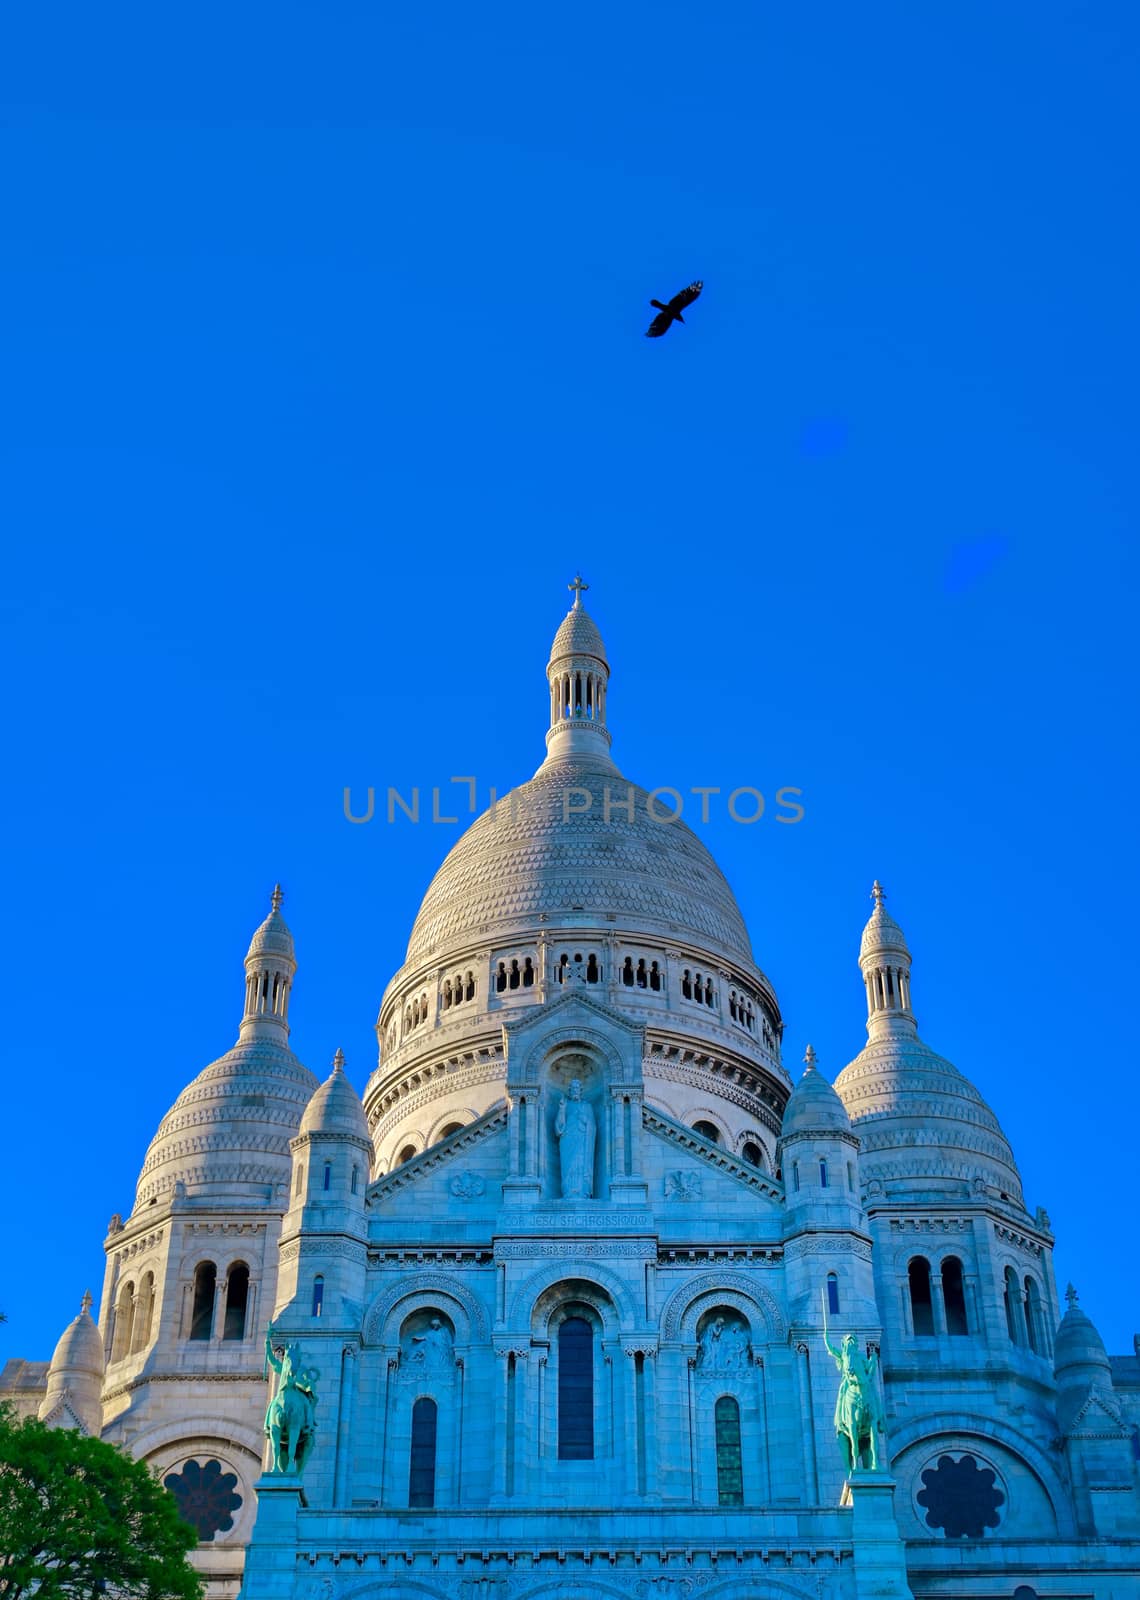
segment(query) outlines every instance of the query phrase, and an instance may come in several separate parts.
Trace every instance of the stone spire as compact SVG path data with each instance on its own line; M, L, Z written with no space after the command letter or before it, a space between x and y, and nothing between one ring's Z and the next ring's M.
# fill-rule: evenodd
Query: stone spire
M900 1035L916 1036L915 1019L910 1007L910 979L911 955L901 928L885 910L885 891L876 879L871 892L875 906L862 934L859 962L865 981L868 1009L867 1031L872 1041Z
M589 587L578 575L568 587L574 594L574 603L555 634L546 673L550 690L550 726L546 739L548 753L543 766L574 759L588 760L592 767L616 771L609 754L611 736L605 722L609 666L600 632L582 604L582 595Z
M98 1437L102 1427L101 1393L104 1374L104 1346L97 1326L91 1315L92 1298L89 1290L84 1292L79 1315L70 1323L58 1342L50 1364L45 1395L38 1409L38 1417L50 1426L77 1427L86 1434Z
M293 938L281 914L283 892L279 882L272 892L270 913L254 934L245 959L246 979L245 1007L238 1042L261 1038L284 1044L290 1032L287 1019L290 989L296 969Z

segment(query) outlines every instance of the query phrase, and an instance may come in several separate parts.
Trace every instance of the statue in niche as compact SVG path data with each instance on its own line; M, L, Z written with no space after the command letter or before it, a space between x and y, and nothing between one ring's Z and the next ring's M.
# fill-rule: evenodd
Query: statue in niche
M582 1097L582 1082L576 1078L571 1081L568 1094L562 1098L557 1112L554 1129L560 1148L561 1191L563 1198L591 1198L593 1193L594 1152L596 1139L596 1122L593 1109Z
M433 1317L427 1330L422 1334L412 1336L413 1348L409 1357L410 1363L434 1370L448 1368L454 1364L452 1336L439 1317Z

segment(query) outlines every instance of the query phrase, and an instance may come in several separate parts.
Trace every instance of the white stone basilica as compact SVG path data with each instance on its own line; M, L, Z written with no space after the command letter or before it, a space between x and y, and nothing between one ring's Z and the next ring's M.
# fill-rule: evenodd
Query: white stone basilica
M794 1084L780 1052L784 1023L729 886L695 833L621 775L609 752L606 649L577 591L550 650L547 755L534 778L473 823L429 886L379 1013L380 1062L360 1101L338 1061L323 1085L288 1049L294 954L278 892L246 955L246 1005L236 1045L188 1084L148 1149L130 1217L113 1219L98 1324L85 1306L48 1363L9 1362L0 1393L50 1420L120 1442L155 1466L201 1534L197 1561L218 1600L512 1600L1136 1600L1140 1593L1140 1354L1111 1358L1072 1290L1060 1315L1047 1213L1027 1210L1013 1154L994 1115L965 1076L918 1037L908 947L877 886L860 948L869 1041L831 1087L813 1061ZM267 1471L265 1341L270 1316L316 1404L313 1452L302 1473ZM827 1347L849 1334L873 1360L882 1423L880 1470L845 1471L835 1433L839 1370Z

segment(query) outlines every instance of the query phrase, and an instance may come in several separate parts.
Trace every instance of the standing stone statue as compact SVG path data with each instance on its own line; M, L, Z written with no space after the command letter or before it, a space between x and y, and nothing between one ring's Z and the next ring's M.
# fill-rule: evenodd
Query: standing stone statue
M432 1317L429 1328L424 1334L411 1336L414 1347L409 1361L433 1369L447 1368L453 1364L453 1348L451 1336L439 1317Z
M723 1336L725 1328L725 1319L718 1315L706 1328L699 1341L696 1366L700 1369L713 1369L723 1365L725 1348Z
M561 1190L563 1198L591 1198L593 1193L593 1177L596 1124L593 1109L582 1097L581 1080L575 1079L570 1082L568 1095L562 1098L555 1121L555 1133L560 1146Z
M265 1420L265 1432L271 1442L273 1461L270 1471L301 1474L315 1444L316 1383L320 1372L314 1367L304 1368L301 1364L301 1346L297 1343L274 1346L272 1323L266 1332L266 1377L270 1368L278 1374L276 1389L268 1407Z
M836 1402L834 1422L847 1473L864 1464L872 1472L880 1469L878 1444L883 1428L874 1376L876 1367L874 1355L864 1357L860 1354L856 1337L851 1333L843 1339L839 1351L832 1345L828 1337L826 1302L824 1298L824 1343L840 1370L841 1380Z

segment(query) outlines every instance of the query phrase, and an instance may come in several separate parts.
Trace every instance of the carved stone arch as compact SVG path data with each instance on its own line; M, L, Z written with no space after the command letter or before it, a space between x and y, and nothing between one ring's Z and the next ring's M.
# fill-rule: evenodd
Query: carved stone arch
M1053 1510L1058 1538L1076 1537L1076 1527L1067 1490L1053 1461L1041 1447L1024 1434L1002 1422L974 1414L949 1412L924 1416L891 1431L887 1438L892 1466L904 1454L925 1444L936 1450L939 1438L946 1437L966 1438L974 1436L987 1445L997 1447L1018 1459L1038 1481Z
M786 1323L778 1302L772 1293L743 1273L708 1273L680 1285L667 1302L661 1317L661 1338L668 1342L695 1342L697 1322L713 1296L720 1296L723 1303L738 1311L748 1319L759 1342L782 1342L786 1337Z
M146 1459L173 1445L185 1445L203 1452L212 1448L230 1454L239 1453L252 1461L251 1474L255 1477L260 1469L265 1442L261 1431L230 1417L211 1415L183 1417L154 1424L132 1438L129 1447L131 1455L139 1459Z
M762 1162L758 1169L771 1176L774 1171L774 1159L763 1136L757 1128L747 1125L744 1130L736 1135L733 1153L739 1160L744 1160L742 1152L746 1144L754 1144L761 1152Z
M449 1124L458 1121L465 1127L478 1120L481 1114L476 1112L469 1107L460 1107L441 1112L430 1126L426 1141L425 1148L437 1142L440 1137L440 1130Z
M733 1155L736 1149L736 1141L721 1111L706 1105L696 1107L686 1107L683 1118L684 1125L692 1132L696 1132L695 1123L705 1120L718 1129L721 1136L718 1146L728 1154Z
M390 1326L397 1314L401 1320L412 1311L442 1299L449 1302L456 1328L456 1342L460 1344L489 1342L489 1326L485 1309L473 1293L454 1278L444 1274L418 1273L380 1292L372 1302L364 1318L362 1339L365 1346L396 1343L396 1331ZM414 1300L418 1303L401 1307L404 1301Z
M617 1310L620 1330L626 1333L632 1332L637 1324L637 1310L628 1288L615 1274L591 1261L584 1250L581 1262L570 1257L537 1270L517 1289L506 1324L517 1331L531 1326L535 1305L545 1292L563 1281L578 1281L594 1284L606 1294Z

